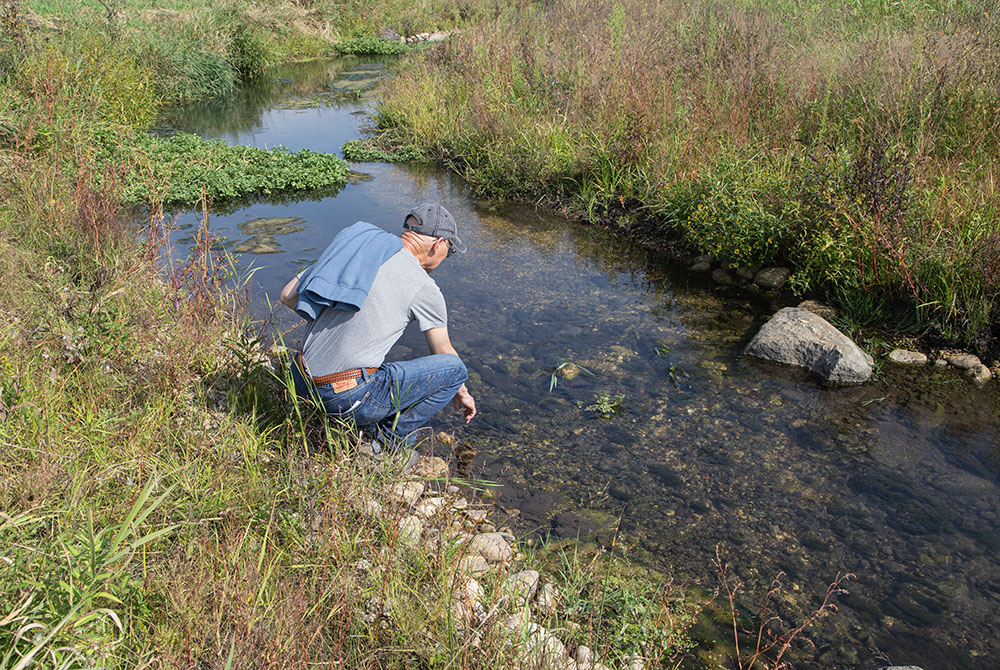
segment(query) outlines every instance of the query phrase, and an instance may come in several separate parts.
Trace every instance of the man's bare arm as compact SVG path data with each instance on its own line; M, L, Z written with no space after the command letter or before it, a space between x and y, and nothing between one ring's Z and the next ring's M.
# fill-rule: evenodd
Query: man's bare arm
M427 329L424 333L431 354L451 354L458 356L457 352L452 345L446 327ZM474 398L469 392L464 382L454 397L453 402L456 411L463 411L465 423L469 423L477 412Z
M299 286L300 284L298 275L297 275L285 285L280 294L279 301L294 310L299 298Z

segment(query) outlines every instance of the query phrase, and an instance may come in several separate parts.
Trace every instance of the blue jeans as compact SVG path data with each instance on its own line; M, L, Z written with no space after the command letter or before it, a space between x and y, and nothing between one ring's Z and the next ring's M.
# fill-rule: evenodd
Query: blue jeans
M379 437L409 446L414 440L413 433L453 399L458 390L468 378L466 367L458 356L451 354L437 354L406 361L383 363L374 374L363 370L356 387L336 393L331 384L316 385L304 375L295 361L291 364L296 393L303 398L317 398L330 416L351 420L359 427L374 427Z

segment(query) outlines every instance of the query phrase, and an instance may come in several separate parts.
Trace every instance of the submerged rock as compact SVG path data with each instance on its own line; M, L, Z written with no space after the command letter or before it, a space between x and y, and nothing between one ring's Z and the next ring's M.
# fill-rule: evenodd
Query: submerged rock
M977 356L970 354L954 354L947 357L947 362L952 366L962 370L970 370L982 365L981 361Z
M905 365L925 365L928 361L927 356L922 353L901 349L894 349L888 356L888 360L894 363Z
M990 380L993 376L991 370L984 365L979 365L968 369L965 374L976 382L981 384Z
M806 368L827 382L847 384L865 383L870 379L874 360L850 339L821 317L807 310L788 307L780 310L764 325L747 346L744 353L757 358Z

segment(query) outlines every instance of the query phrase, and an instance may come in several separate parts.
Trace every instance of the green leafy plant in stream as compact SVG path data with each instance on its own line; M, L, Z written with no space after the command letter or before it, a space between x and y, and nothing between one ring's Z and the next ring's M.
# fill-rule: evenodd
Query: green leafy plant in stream
M158 201L168 205L191 205L205 197L214 202L245 196L275 194L280 192L342 186L347 180L347 164L335 155L320 153L304 149L296 153L280 147L267 150L243 146L230 146L220 141L207 141L191 134L179 133L166 138L147 136L139 140L134 160L137 166L127 177L123 189L123 199L132 205ZM105 142L103 160L116 161L123 151L111 142Z
M571 379L582 373L588 376L595 376L593 372L571 361L563 361L557 365L550 375L549 392L551 392L558 386L558 378L560 375L567 379Z
M412 145L386 146L385 142L377 138L362 138L346 142L342 148L342 152L345 159L352 162L405 162L425 159L426 153L421 149Z
M608 419L621 412L623 408L622 404L625 398L625 394L613 394L604 393L596 396L592 404L583 409L594 412L598 417Z
M334 48L341 54L364 55L399 55L409 50L408 46L399 42L375 36L368 35L348 39L337 43Z

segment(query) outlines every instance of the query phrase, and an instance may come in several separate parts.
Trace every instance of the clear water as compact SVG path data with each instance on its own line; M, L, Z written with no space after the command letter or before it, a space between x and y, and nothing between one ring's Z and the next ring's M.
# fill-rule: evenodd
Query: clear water
M979 388L952 372L886 368L881 379L859 388L826 388L801 373L740 359L740 351L768 314L786 303L726 290L610 235L531 208L498 206L474 199L463 181L435 168L361 163L362 176L335 195L303 197L291 202L256 202L210 216L210 227L254 274L255 307L263 313L290 275L315 259L338 230L362 219L396 233L409 206L427 199L443 203L455 214L470 252L447 260L434 274L449 303L451 337L467 364L481 414L467 429L450 413L436 417L436 427L456 431L463 443L462 474L500 481L498 506L523 531L609 541L620 522L619 547L640 561L711 586L716 545L750 587L762 593L778 570L786 574L779 612L786 620L800 620L838 573L856 573L836 615L824 619L812 635L816 648L799 653L797 667L875 668L890 664L918 664L927 670L1000 667L1000 438L997 385ZM226 101L174 111L164 124L234 143L332 151L362 134L370 85L389 70L377 62L346 60L297 66ZM420 332L408 332L389 357L408 358L426 351ZM551 389L553 370L569 360L594 374L563 378ZM599 398L620 396L620 411L607 419L591 408ZM178 245L198 221L194 214L180 214ZM281 327L296 322L287 310L278 310Z

